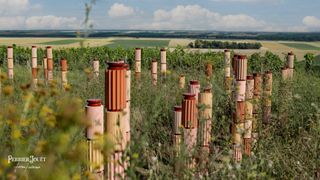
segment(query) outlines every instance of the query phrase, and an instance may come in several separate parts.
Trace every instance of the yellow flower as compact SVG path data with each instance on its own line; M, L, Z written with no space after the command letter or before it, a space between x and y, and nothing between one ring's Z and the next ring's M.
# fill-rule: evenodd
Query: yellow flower
M37 143L36 147L35 148L35 153L40 154L42 153L44 148L47 143L47 141L43 140L39 140Z
M20 129L16 128L15 127L11 133L12 138L15 139L19 139L21 137L21 133Z
M26 127L30 125L30 120L24 119L26 120L22 120L21 119L20 124L22 127Z
M135 159L138 159L139 158L139 154L137 153L135 153L131 156Z
M41 119L42 118L43 118L48 126L53 127L55 126L56 122L56 116L55 118L54 113L52 109L45 105L41 108L39 115Z
M66 91L70 91L71 89L71 85L67 84L62 85L64 86L64 90Z
M40 117L44 118L43 117L49 116L48 115L53 113L53 110L47 106L45 104L40 111L40 115L39 113Z
M6 167L9 165L8 160L4 159L1 159L0 163L1 161L1 166Z
M80 174L77 173L73 175L72 180L80 180L81 178Z
M3 91L4 95L9 96L13 94L14 88L11 86L5 86L3 89Z

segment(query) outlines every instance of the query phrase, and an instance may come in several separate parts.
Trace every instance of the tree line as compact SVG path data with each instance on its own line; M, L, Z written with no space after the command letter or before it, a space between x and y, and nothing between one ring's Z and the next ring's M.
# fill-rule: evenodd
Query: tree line
M194 42L190 42L188 45L189 48L201 48L220 49L259 49L262 47L261 43L256 42L254 43L240 42L242 43L223 41L213 41L201 40L197 40Z

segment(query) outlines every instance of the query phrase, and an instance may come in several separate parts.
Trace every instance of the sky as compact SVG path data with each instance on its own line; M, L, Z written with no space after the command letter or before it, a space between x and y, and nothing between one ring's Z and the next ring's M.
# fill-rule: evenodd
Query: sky
M90 22L93 26L93 29L161 30L202 30L225 31L235 31L298 32L320 32L320 0L124 0L120 1L108 0L96 0L90 15ZM51 29L82 29L84 26L83 22L85 17L85 3L91 0L0 0L0 30L7 30Z

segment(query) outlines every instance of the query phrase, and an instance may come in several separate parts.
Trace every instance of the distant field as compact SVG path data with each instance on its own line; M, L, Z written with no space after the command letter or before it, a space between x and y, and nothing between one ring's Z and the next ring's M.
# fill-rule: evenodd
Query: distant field
M82 40L76 39L67 39L63 40L59 40L46 42L44 42L38 44L47 45L66 45L80 42Z
M303 50L320 50L320 47L317 47L310 44L302 43L280 43L289 47L290 47Z
M167 47L169 44L170 40L148 40L142 39L144 40L128 39L117 39L119 40L115 40L111 41L111 44L107 44L108 47L120 47L118 46L125 48L144 47Z
M196 39L190 39L188 38L184 39L174 38L170 39L166 38L143 38L114 37L110 38L88 38L84 40L83 44L84 46L95 47L103 46L112 47L135 48L136 47L168 47L172 50L178 46L185 46ZM268 41L246 40L240 40L232 39L228 40L222 39L215 39L218 41L224 41L247 42L260 42L263 47L258 50L239 50L237 49L233 51L241 54L250 55L254 53L265 53L266 51L270 51L278 55L283 59L288 52L293 51L299 60L303 60L306 53L312 53L316 55L320 55L320 41L310 42L281 41ZM31 47L32 45L36 45L41 48L43 48L49 45L53 46L53 48L75 48L80 47L80 43L81 39L73 38L0 38L0 44L5 46L15 44L18 46ZM207 49L189 49L192 51L210 51ZM213 50L209 50L212 51L219 52L224 50L218 49Z

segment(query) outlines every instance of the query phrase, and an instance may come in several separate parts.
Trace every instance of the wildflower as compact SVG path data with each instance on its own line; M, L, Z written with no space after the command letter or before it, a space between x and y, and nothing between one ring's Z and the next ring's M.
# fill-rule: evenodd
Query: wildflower
M72 180L80 180L81 178L80 174L78 173L77 173L73 175Z
M55 126L56 122L56 117L54 115L53 110L48 107L49 106L44 105L41 109L39 114L40 118L43 118L48 126L53 127Z
M6 74L2 73L0 73L0 81L5 81L7 78Z
M35 148L35 153L40 154L43 152L45 145L47 145L47 141L43 140L39 140L37 143L36 147Z
M137 153L133 153L132 158L134 159L138 159L139 158L139 154Z
M71 85L68 84L64 84L63 87L65 91L71 91Z
M3 89L3 91L4 95L9 96L11 96L13 94L14 88L11 86L5 86Z
M26 127L30 125L30 120L24 119L26 120L22 120L21 119L20 124L22 127Z
M19 139L21 137L21 133L20 129L16 128L15 127L11 133L12 138L15 139Z

